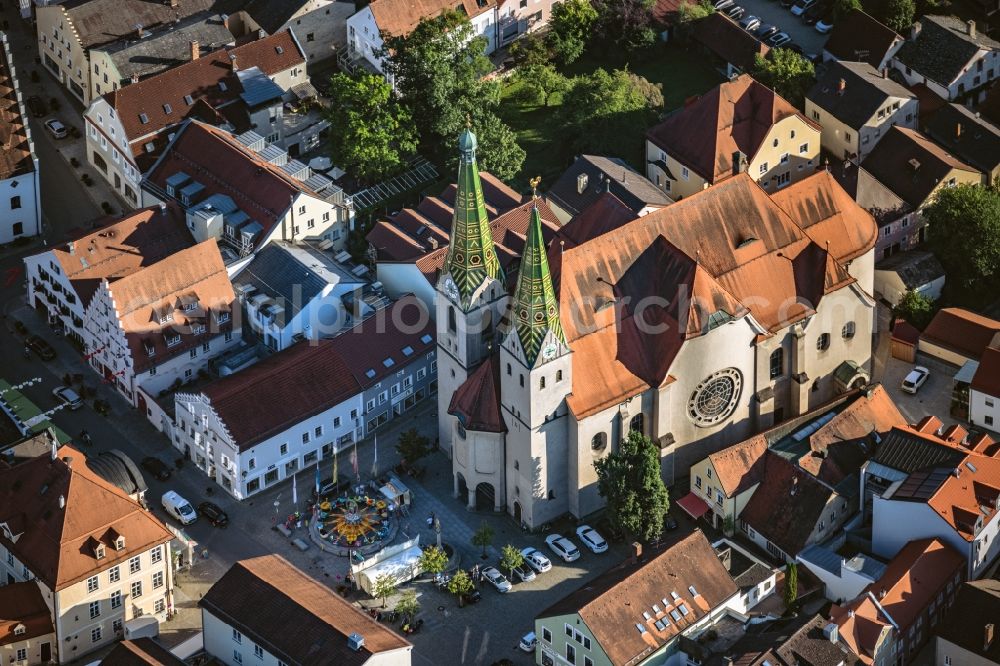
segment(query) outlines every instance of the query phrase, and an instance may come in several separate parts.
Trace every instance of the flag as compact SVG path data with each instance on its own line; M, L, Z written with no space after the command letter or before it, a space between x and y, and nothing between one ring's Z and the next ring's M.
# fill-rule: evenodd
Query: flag
M332 477L332 482L336 485L338 474L338 459L335 451L333 456Z
M377 477L378 462L377 457L377 433L374 436L374 457L372 471L372 477L375 478Z
M296 484L297 476L293 473L293 485L292 490L293 508L297 506L297 482Z
M350 457L352 468L354 473L358 478L360 480L359 468L358 463L358 458L356 448L352 452Z
M320 470L319 461L317 458L315 473L315 490L317 497L320 493L321 481L321 475Z

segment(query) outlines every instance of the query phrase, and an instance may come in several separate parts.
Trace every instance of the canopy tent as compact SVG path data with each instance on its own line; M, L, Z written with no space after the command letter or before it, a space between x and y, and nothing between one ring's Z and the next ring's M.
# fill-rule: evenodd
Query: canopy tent
M693 493L689 494L677 500L677 504L687 513L696 520L706 514L710 509L707 503L702 499Z
M388 482L381 488L381 492L388 501L396 503L398 505L410 505L410 491L397 477L390 477Z
M374 581L380 576L388 574L392 577L396 585L401 584L410 580L420 573L419 562L422 552L418 545L414 545L389 558L356 572L355 576L357 583L364 591L373 596Z

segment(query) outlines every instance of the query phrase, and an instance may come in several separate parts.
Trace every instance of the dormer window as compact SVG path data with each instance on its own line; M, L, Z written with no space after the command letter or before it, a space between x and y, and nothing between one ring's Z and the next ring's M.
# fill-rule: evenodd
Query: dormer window
M228 90L227 84L223 81L220 81L218 84L220 91L225 92Z
M196 309L197 305L197 301L191 301L184 303L183 308L183 312L190 312Z
M143 113L139 114L139 119L141 124L147 124L149 121L147 114Z
M185 103L189 106L193 104L193 99L191 95L185 95L183 99Z
M192 330L193 334L203 334L206 330L205 324L201 323L197 323L192 326Z
M164 336L167 347L171 347L175 346L179 344L181 340L181 336L175 332L171 334L165 334Z
M217 322L221 324L226 323L230 321L231 316L229 312L218 312L216 315Z
M104 544L98 543L95 548L95 556L97 560L103 559L106 555L106 549Z
M123 536L118 536L115 540L114 544L116 551L121 551L125 549L125 540Z
M18 636L26 634L26 627L22 624L18 624L14 629L14 635Z
M173 314L169 312L165 312L160 314L159 319L159 324L167 324L173 320Z
M172 112L172 108L170 104L166 102L163 106L164 113L168 115Z
M151 342L147 341L144 344L145 351L148 357L153 357L155 354L155 346Z

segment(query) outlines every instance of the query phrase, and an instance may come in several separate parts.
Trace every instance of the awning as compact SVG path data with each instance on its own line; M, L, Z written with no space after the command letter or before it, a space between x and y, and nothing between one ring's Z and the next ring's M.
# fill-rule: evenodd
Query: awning
M677 504L694 519L700 518L711 509L705 501L693 493L689 494L677 500Z
M423 552L420 547L415 545L396 555L361 571L356 574L358 585L368 593L374 596L373 590L375 581L380 575L390 575L396 585L404 583L415 577L419 572L419 561Z
M390 501L403 504L409 504L409 489L395 477L391 477L389 481L380 489L382 494Z

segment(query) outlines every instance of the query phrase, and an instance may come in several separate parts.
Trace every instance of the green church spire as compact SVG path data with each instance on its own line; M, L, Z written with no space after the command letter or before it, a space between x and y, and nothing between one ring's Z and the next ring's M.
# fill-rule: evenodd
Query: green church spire
M475 155L477 144L475 136L468 126L459 139L460 156L453 219L449 247L445 262L444 270L451 278L446 278L445 287L461 304L464 309L468 307L473 293L488 276L502 282L504 278L496 253L488 218Z
M520 266L520 270L511 308L516 330L529 366L534 366L547 333L550 329L556 340L565 344L565 338L559 315L559 306L551 278L542 231L542 224L537 205L534 205ZM533 179L532 187L537 187L539 179Z

